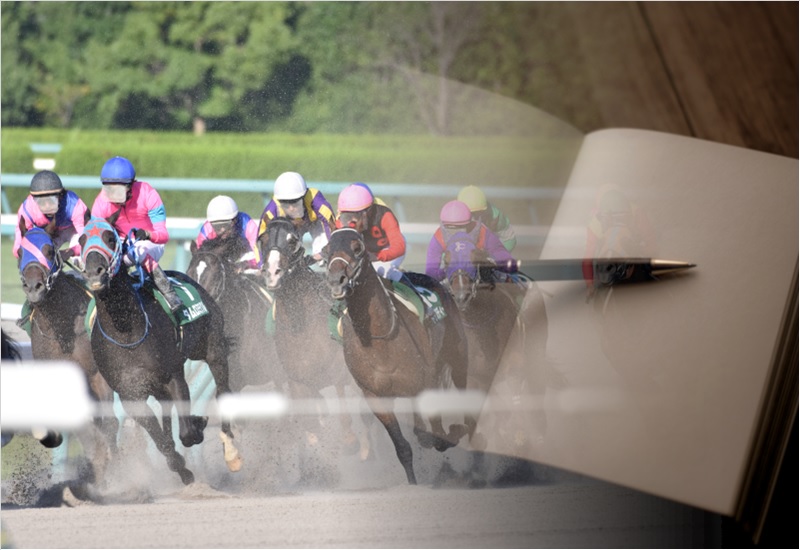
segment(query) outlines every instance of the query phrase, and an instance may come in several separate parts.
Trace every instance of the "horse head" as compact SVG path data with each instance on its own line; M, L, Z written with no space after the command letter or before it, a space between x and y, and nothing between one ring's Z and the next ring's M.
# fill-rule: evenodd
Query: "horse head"
M280 288L284 274L292 272L295 268L306 265L302 261L305 250L302 243L302 239L294 224L288 217L277 217L269 221L265 232L260 236L258 241L262 258L264 258L262 270L264 275L267 288L273 290Z
M459 309L464 311L476 296L479 285L483 282L492 280L486 271L492 269L493 265L487 257L485 252L479 249L467 233L459 232L452 236L448 241L443 258L446 276L445 283L449 289Z
M342 228L332 232L326 248L328 261L326 272L326 279L333 298L338 300L344 298L356 284L365 264L366 248L362 235L354 229L348 228Z
M103 218L92 218L86 225L82 234L79 239L81 247L81 258L84 265L84 272L90 289L95 292L107 289L114 276L118 273L122 262L122 242L113 226Z
M236 270L236 265L249 250L246 242L235 236L231 238L220 238L207 240L198 248L195 241L191 241L190 248L192 256L186 273L204 287L214 299L218 300L225 290L228 279Z
M60 255L56 249L51 234L41 227L34 227L28 230L24 227L24 220L20 224L22 238L18 265L22 284L27 300L34 305L41 302L53 285L54 281L61 271L63 264Z

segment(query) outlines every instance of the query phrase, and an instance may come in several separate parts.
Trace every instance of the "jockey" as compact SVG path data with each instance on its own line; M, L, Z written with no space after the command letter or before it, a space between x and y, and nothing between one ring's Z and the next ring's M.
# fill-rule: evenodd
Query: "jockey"
M69 244L67 249L60 251L61 258L65 260L71 257L80 258L80 247L78 240L90 215L87 206L77 194L64 188L61 179L55 172L44 170L35 174L31 181L29 194L18 210L18 221L15 231L15 238L12 251L15 257L19 258L22 238L19 224L23 221L28 230L35 226L45 227L55 219L55 233L52 237L55 245L58 249L64 242Z
M462 188L458 194L457 199L467 205L471 211L473 220L482 222L491 231L499 237L507 251L511 252L516 245L516 239L515 232L507 216L503 213L495 206L488 202L484 192L477 186L472 185Z
M598 191L587 227L584 257L588 259L605 256L610 252L615 256L637 257L651 255L658 249L658 239L650 220L641 208L634 203L616 185L605 185ZM592 263L584 263L584 277L591 297L594 292L594 272ZM625 239L616 243L608 242L614 234L615 229L624 229ZM625 246L624 250L614 250L614 246Z
M400 231L399 224L394 214L384 203L376 201L368 186L360 182L347 186L339 195L337 204L338 212L336 228L349 227L355 229L363 235L367 251L375 269L380 276L397 282L404 276L399 267L405 257L406 245L405 238Z
M182 303L158 262L163 254L169 236L166 226L166 214L164 205L158 193L149 183L137 180L134 168L128 159L118 156L107 160L101 171L102 191L98 194L93 204L91 212L92 216L107 219L111 216L118 213L114 226L123 240L132 230L136 239L134 249L140 263L147 273L151 274L154 283L164 296L174 314L181 307ZM129 254L125 254L125 265L131 265L133 261Z
M262 213L259 226L258 237L266 232L268 222L276 217L285 216L292 220L297 228L301 238L307 233L311 234L312 241L311 255L316 262L322 259L321 253L328 241L332 228L336 224L332 206L318 189L308 188L303 176L296 172L283 172L275 181L273 197Z
M438 281L446 279L446 273L443 267L443 257L449 240L458 233L466 233L475 244L477 249L486 253L487 258L492 260L495 264L495 269L508 274L516 273L518 269L518 262L512 257L499 238L484 224L479 221L473 220L469 206L463 202L456 200L445 203L440 212L440 226L433 235L429 244L426 261L426 273Z
M249 251L239 260L245 263L247 268L259 269L261 263L256 242L259 227L257 222L244 212L240 212L236 203L230 196L218 195L211 200L207 207L207 219L202 226L196 239L196 244L198 248L207 240L237 238L241 239L247 243Z

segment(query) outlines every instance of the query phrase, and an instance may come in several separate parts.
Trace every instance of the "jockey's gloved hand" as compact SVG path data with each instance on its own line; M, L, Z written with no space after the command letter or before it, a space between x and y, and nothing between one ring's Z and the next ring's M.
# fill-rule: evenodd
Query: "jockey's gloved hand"
M506 262L506 263L504 271L508 273L516 273L519 269L519 263L516 259L511 259Z
M137 240L149 240L150 236L149 232L143 229L138 228L134 230L134 235Z

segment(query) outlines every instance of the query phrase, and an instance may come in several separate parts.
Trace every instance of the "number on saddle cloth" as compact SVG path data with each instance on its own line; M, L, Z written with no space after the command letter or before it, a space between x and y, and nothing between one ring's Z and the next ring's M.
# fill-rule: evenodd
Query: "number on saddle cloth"
M194 285L174 277L168 277L172 286L176 293L183 303L182 307L173 316L168 303L152 281L148 287L164 310L169 314L174 324L181 326L188 324L208 314L209 312L199 293Z
M434 288L438 283L432 278L422 273L404 272L400 282L392 282L392 289L397 297L410 309L418 314L422 323L434 324L442 321L447 315L442 301Z

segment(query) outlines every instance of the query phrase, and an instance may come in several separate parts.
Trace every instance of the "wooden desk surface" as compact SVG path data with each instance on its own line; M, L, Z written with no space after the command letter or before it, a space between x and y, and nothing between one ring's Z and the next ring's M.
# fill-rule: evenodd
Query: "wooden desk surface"
M587 131L610 127L646 128L700 138L798 158L798 2L576 2L563 5L574 28L570 30L577 39L583 70L568 76L565 89L587 111L580 121L571 120L567 113L553 113Z
M578 126L583 132L612 127L641 128L680 134L781 155L798 159L798 2L579 2L563 5L574 28L565 30L577 38L581 70L567 76L565 112L553 114ZM796 545L798 452L797 419L762 535L761 546L783 545L782 538L789 532ZM723 546L750 546L749 538L736 523L723 518ZM569 116L570 103L581 119Z

